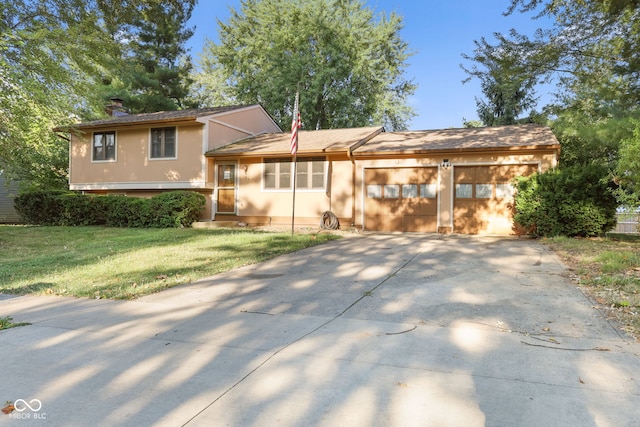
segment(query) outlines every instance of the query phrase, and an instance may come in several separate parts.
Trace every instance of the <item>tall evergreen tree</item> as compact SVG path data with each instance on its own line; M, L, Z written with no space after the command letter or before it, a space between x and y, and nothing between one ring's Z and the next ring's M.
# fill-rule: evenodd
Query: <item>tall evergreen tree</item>
M187 98L192 81L190 77L192 63L185 44L193 36L194 29L186 26L197 0L166 0L149 2L141 7L133 24L134 37L129 44L129 50L124 60L121 75L115 78L121 81L119 90L112 91L111 95L116 95L122 98L130 110L135 113L176 110L188 107ZM110 81L117 88L118 84Z
M469 81L473 77L479 78L484 99L476 98L477 111L480 119L486 126L495 126L515 124L522 120L529 121L529 117L521 117L535 107L537 100L535 96L535 86L538 78L527 73L519 64L516 57L510 55L502 49L492 45L483 38L479 41L475 41L476 48L473 56L462 54L464 58L476 62L471 68L463 68L470 76L465 82Z

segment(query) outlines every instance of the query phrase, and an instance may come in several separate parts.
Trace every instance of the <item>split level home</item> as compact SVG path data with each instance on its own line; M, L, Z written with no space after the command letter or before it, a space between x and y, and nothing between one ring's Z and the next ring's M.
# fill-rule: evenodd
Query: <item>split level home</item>
M560 146L550 129L532 124L482 128L387 132L380 126L309 131L301 130L295 167L290 152L290 133L282 131L260 104L120 116L77 124L70 135L70 189L87 193L148 197L163 191L190 190L203 194L208 200L201 221L233 221L256 225L290 225L294 216L296 226L318 226L325 211L333 213L343 228L352 227L366 231L485 234L511 234L519 232L513 222L513 178L548 169L557 165Z

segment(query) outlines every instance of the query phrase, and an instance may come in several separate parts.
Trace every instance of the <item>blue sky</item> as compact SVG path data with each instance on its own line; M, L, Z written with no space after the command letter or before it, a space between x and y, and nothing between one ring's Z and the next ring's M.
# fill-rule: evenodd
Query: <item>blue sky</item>
M365 0L365 4L377 12L396 13L403 17L404 26L401 35L415 54L409 58L405 76L419 85L409 102L417 114L408 127L412 130L437 129L462 126L463 118L470 120L477 119L475 97L482 97L478 82L461 83L467 76L459 65L464 62L462 53L473 54L474 42L483 36L492 42L494 32L507 33L512 27L524 34L531 34L546 21L532 20L532 14L515 13L507 17L501 15L509 6L511 0L461 0L453 1L431 0ZM190 43L192 57L197 60L205 39L217 40L217 20L228 21L229 7L239 10L240 0L200 0L193 12L190 24L197 27ZM548 94L538 91L541 101L549 98Z

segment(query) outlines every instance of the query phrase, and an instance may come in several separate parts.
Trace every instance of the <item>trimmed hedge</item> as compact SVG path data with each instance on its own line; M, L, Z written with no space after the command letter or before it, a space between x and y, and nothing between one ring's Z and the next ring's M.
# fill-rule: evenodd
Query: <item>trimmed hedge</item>
M79 226L97 225L115 227L157 228L188 227L198 220L206 204L206 198L201 194L189 191L174 191L162 193L150 198L143 198L116 196L96 196L67 191L53 191L37 190L23 193L14 199L15 208L24 223L36 225Z

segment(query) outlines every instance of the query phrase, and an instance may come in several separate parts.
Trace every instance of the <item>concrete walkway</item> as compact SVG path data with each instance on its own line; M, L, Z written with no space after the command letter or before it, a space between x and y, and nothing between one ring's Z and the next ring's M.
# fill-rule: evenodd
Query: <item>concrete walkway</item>
M403 426L640 426L640 345L621 336L565 277L565 268L553 253L535 241L526 239L422 235L364 235L325 244L133 301L117 301L43 297L1 298L0 314L33 325L0 331L0 402L15 401L22 410L0 415L0 426Z

